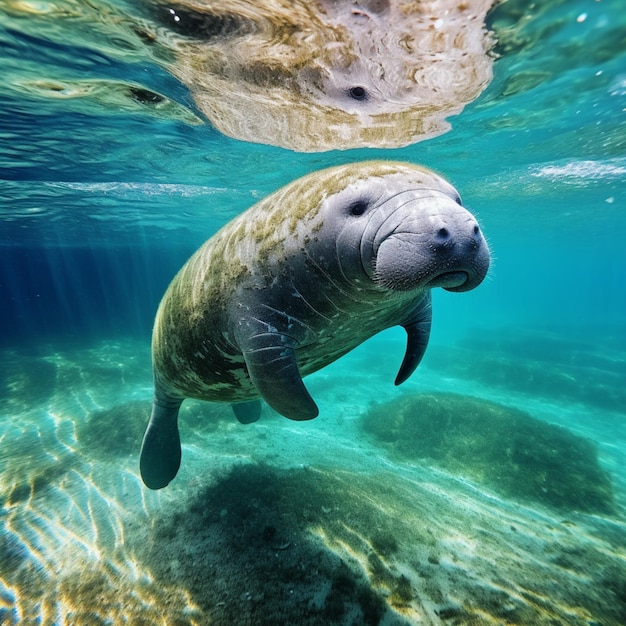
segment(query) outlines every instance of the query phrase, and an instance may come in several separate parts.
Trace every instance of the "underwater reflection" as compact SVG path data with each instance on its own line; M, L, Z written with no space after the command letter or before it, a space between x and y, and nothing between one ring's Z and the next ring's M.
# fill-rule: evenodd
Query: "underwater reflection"
M155 34L156 41L172 50L175 60L167 69L189 87L198 107L222 133L238 139L280 146L298 151L318 151L364 147L400 147L438 135L451 128L445 118L458 112L479 95L492 78L492 41L483 22L493 0L440 0L422 3L411 0L265 0L253 3L246 0L182 0L161 5L151 18L161 23Z
M364 147L401 147L447 132L451 125L445 120L476 98L491 81L495 39L484 22L494 0L261 0L255 3L248 0L95 0L89 3L66 0L44 3L7 0L2 9L9 30L8 49L14 55L7 67L8 84L27 101L43 97L51 108L60 102L86 115L103 108L110 113L143 113L196 126L206 118L219 132L237 139L307 152ZM180 81L174 87L163 73ZM28 51L27 63L20 50Z

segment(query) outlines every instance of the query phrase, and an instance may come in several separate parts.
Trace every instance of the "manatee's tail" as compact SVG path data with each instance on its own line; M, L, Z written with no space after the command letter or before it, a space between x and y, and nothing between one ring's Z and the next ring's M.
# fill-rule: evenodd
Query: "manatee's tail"
M181 461L181 446L177 423L178 414L182 399L167 397L162 397L158 394L154 401L150 420L143 439L140 457L140 470L142 479L145 485L151 489L160 489L168 485L178 472Z

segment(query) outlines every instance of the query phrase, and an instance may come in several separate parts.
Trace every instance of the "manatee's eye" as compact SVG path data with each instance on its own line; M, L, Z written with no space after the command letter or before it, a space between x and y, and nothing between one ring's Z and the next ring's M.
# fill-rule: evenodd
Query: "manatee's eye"
M348 94L353 100L363 101L368 99L368 95L367 91L364 87L360 86L353 86L348 90Z
M350 205L349 210L350 215L356 216L360 216L366 211L368 207L368 203L363 200L357 200Z
M461 197L457 195L455 198L456 203L462 206L462 201Z

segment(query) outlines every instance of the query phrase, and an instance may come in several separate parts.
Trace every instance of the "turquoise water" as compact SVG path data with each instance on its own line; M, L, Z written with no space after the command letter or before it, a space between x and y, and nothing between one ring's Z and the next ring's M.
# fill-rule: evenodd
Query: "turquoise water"
M5 76L0 85L0 571L0 624L626 624L626 390L626 17L620 0L506 2L487 13L486 25L493 32L492 79L450 122L449 131L402 147L301 151L238 139L217 130L200 107L194 82L185 83L165 25L140 2L6 0L0 4L0 53ZM265 407L260 422L243 427L224 405L185 401L182 412L183 466L168 489L149 492L138 477L138 455L152 396L150 337L156 308L170 280L191 254L222 225L277 188L316 169L373 158L408 161L433 168L453 183L479 221L492 250L492 268L481 286L464 294L433 291L433 330L424 361L404 386L392 385L405 348L402 329L389 329L306 380L321 415L309 423L290 422ZM427 434L403 421L404 402L426 399L438 430ZM158 49L146 35L153 26L166 45ZM383 432L365 426L375 409ZM459 416L477 426L469 433L455 423ZM462 396L463 408L450 401L449 392ZM507 412L524 411L524 426Z

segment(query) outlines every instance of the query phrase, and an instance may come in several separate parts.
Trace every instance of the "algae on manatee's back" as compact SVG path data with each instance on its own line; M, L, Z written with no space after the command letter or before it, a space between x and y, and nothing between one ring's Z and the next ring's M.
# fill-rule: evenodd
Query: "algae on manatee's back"
M483 484L505 496L534 501L563 510L608 513L614 511L611 481L599 464L596 445L591 441L576 435L565 429L534 418L522 411L475 398L442 393L406 396L385 404L374 405L362 418L362 428L399 456L411 459L423 459Z

